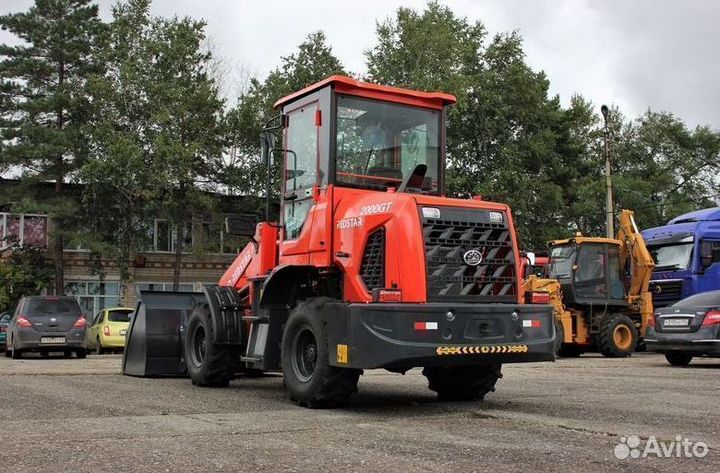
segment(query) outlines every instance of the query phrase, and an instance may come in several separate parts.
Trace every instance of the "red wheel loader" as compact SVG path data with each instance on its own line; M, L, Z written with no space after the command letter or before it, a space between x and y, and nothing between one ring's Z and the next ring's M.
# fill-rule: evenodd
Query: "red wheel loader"
M456 99L449 94L421 92L360 82L347 77L333 76L277 101L280 116L263 131L263 152L269 164L272 156L283 159L279 222L257 222L255 216L227 218L228 232L248 236L251 240L222 277L217 288L207 288L204 293L140 293L138 306L130 328L123 364L124 374L139 376L188 375L197 386L226 386L237 374L282 371L286 390L294 401L307 407L330 407L344 404L355 391L363 370L380 368L400 373L419 366L436 394L443 400L480 399L495 388L503 363L552 361L555 331L551 305L522 304L522 265L509 206L477 199L453 199L445 196L445 129L447 109Z

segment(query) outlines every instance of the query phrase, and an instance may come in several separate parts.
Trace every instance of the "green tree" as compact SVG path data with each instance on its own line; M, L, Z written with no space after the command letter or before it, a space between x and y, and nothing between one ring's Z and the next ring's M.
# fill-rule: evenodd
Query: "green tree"
M47 253L44 249L32 246L16 246L12 247L8 257L0 260L0 308L0 312L14 308L22 297L41 294L49 285L53 277L53 267L49 264Z
M246 93L239 98L237 106L229 112L227 118L229 138L231 145L230 155L234 158L221 179L229 187L245 194L263 195L267 170L260 156L260 134L266 122L279 113L272 107L279 98L333 75L346 73L338 58L334 56L323 32L318 31L310 34L298 47L297 51L289 56L281 58L281 65L270 73L264 81L253 78ZM276 158L276 166L273 172L274 179L272 189L275 194L279 188L277 179L279 166Z
M215 189L216 177L221 167L223 129L221 123L223 105L212 78L206 73L211 54L202 51L205 24L188 18L152 18L149 12L150 0L132 0L113 9L114 19L104 40L104 60L108 72L91 80L90 89L97 105L91 127L93 160L83 168L83 179L89 184L88 197L110 199L106 205L121 212L109 217L101 211L94 220L108 232L119 228L119 258L127 263L133 253L142 248L142 235L147 232L147 216L151 214L163 216L173 224L175 247L174 287L178 288L183 248L192 236L189 232L195 214L212 210L214 203L206 191Z
M84 91L85 78L97 68L94 56L96 36L101 29L97 5L90 5L90 0L37 0L28 11L0 16L0 27L12 33L24 42L20 46L0 45L0 147L1 169L10 167L21 172L24 184L21 196L14 196L13 200L33 200L32 187L33 182L50 181L55 182L55 197L45 202L33 204L37 210L45 210L54 220L55 294L64 293L64 270L63 259L64 239L76 207L63 196L63 184L74 175L85 157L81 129L87 118L88 103Z
M377 25L377 45L366 53L369 79L378 82L424 90L442 90L455 94L458 100L448 116L448 192L455 196L480 195L509 203L516 217L518 232L527 248L542 248L545 240L567 231L568 223L564 204L573 194L567 187L567 177L579 175L578 165L588 145L584 137L574 134L592 122L593 117L586 104L578 97L567 111L561 107L559 99L548 95L549 83L543 72L534 72L525 61L521 38L518 33L498 34L489 39L483 24L458 16L449 8L431 1L422 13L406 8L398 9L395 16Z

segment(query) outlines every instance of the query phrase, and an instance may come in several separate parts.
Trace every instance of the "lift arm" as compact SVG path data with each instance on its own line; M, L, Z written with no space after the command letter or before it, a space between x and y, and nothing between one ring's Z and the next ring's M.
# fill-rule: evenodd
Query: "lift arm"
M628 299L630 302L639 296L648 292L649 283L655 263L646 246L643 238L635 223L633 210L622 210L619 221L619 226L617 235L617 239L622 242L620 258L620 263L622 268L626 267L629 258L630 264L630 277L631 275L630 287L628 291Z

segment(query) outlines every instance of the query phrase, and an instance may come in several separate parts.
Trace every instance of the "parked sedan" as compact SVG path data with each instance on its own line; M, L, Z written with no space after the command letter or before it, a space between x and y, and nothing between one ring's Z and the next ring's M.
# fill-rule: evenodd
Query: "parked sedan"
M11 319L11 315L9 312L5 312L0 315L0 351L5 351L6 341L6 331Z
M78 358L85 358L86 354L85 336L86 326L86 321L76 300L72 297L40 296L24 297L18 305L7 329L6 356L18 359L26 352L39 352L46 357L49 352L62 351L67 358L74 352Z
M670 364L674 366L687 366L693 358L699 356L720 357L720 289L694 295L677 302L670 306L658 309L655 313L645 339L648 350L663 353Z
M133 308L109 308L101 311L95 318L92 323L88 328L86 334L86 346L90 349L94 349L98 355L108 351L123 349L125 345L125 338Z

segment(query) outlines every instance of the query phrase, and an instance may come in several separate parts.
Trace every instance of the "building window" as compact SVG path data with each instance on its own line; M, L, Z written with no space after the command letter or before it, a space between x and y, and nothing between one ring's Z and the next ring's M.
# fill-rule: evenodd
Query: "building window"
M196 220L192 222L186 222L183 237L183 250L192 248L210 254L235 254L239 252L239 238L226 235L220 225L214 222ZM152 226L151 251L158 252L175 252L177 237L174 226L170 221L163 219L155 219Z
M102 309L113 307L117 307L120 305L119 290L119 282L79 281L67 281L65 288L65 293L75 297L80 305L82 311L86 318L90 319Z
M34 246L47 249L48 243L47 215L29 214L20 214L0 213L0 250L15 245L26 246Z
M175 252L178 239L173 225L170 221L163 219L157 219L154 221L153 244L154 251L159 252ZM186 222L184 227L183 242L182 249L194 247L194 239L193 226L192 222Z
M139 282L135 284L136 290L150 291L154 291L173 292L173 282L166 283L148 282ZM194 292L194 283L180 283L179 286L179 291L184 292Z

